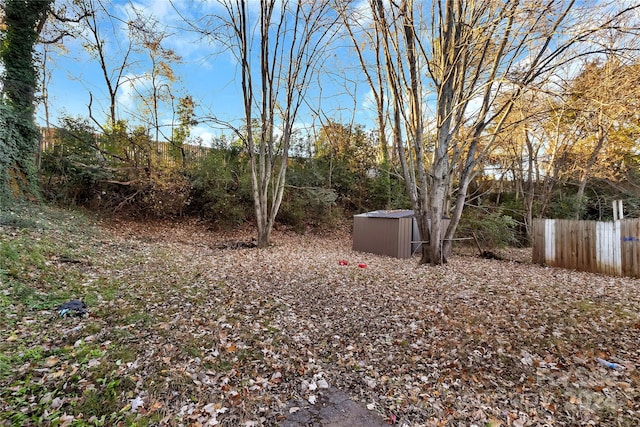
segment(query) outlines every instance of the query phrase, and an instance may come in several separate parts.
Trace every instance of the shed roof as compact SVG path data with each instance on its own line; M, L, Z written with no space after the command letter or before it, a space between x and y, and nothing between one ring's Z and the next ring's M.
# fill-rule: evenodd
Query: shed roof
M414 210L378 210L374 211L360 214L354 216L360 217L381 218L406 218L414 216Z

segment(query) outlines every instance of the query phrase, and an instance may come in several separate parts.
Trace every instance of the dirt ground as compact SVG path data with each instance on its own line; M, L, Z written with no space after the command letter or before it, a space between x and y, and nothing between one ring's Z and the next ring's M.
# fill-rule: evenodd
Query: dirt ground
M348 232L299 235L280 230L274 232L274 246L262 250L232 243L252 241L252 229L216 232L197 222L167 223L116 222L79 225L63 214L54 221L20 223L5 220L0 229L0 245L29 253L42 246L35 267L1 274L4 299L0 328L0 417L6 425L244 425L358 425L394 425L421 426L636 425L640 424L638 380L640 330L638 280L548 268L528 263L529 250L498 251L504 261L455 254L446 266L417 266L417 260L400 260L352 251ZM57 317L56 304L75 297L88 303L88 317ZM599 358L620 364L619 371L596 362Z

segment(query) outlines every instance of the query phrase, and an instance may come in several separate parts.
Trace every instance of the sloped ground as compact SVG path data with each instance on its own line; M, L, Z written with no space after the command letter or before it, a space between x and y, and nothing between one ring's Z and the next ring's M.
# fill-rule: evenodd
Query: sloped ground
M463 425L636 425L640 424L638 374L640 332L638 280L567 271L528 264L457 256L443 267L417 266L415 260L399 260L351 251L349 234L304 235L275 232L273 248L234 248L229 242L250 241L250 230L219 234L197 223L110 223L97 228L84 216L50 208L0 211L0 376L0 417L6 425L205 425L250 426L286 424L332 389L344 393L391 424L412 426ZM58 318L54 307L71 298L82 298L89 307L89 318ZM618 362L625 369L613 370L596 363L596 357Z

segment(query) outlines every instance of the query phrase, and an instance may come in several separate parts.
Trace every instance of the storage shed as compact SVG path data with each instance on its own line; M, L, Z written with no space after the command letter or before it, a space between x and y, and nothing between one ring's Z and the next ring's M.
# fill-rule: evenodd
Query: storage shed
M354 216L353 243L353 250L366 252L398 258L410 258L419 244L420 238L413 210L381 210L360 214Z

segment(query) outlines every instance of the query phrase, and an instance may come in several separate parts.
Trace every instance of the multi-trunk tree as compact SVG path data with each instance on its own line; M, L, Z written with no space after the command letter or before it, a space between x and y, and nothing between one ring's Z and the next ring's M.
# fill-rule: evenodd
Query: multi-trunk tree
M236 133L243 141L250 160L253 199L258 233L258 247L269 246L271 233L283 196L290 147L294 134L296 121L303 105L310 85L324 60L328 41L334 30L335 17L327 1L285 0L281 1L265 0L254 3L243 0L226 0L221 2L226 12L225 16L219 17L225 24L227 38L225 42L237 61L244 108L244 127Z
M446 261L466 200L470 182L479 171L479 163L490 151L514 105L527 89L541 84L558 68L579 57L599 53L598 39L615 31L637 31L638 26L631 22L639 5L582 3L571 0L542 0L535 2L484 0L480 1L442 0L427 3L405 0L389 3L378 0L369 0L369 8L374 24L371 30L380 32L390 100L391 130L410 198L412 202L423 241L421 263L439 264ZM594 16L593 21L585 20L584 16ZM510 93L505 103L503 94Z

